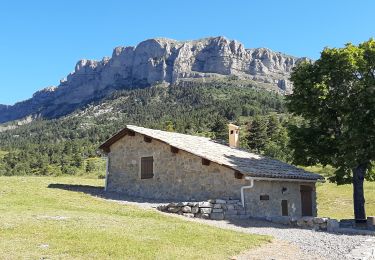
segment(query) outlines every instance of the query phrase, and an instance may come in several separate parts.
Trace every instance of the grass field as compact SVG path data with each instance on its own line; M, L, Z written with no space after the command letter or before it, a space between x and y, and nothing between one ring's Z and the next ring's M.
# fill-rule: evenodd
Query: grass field
M328 217L340 219L349 219L354 217L353 206L353 189L352 185L338 185L331 183L327 182L323 184L317 184L318 211L318 215L324 217ZM375 182L365 182L364 187L365 197L366 203L365 202L366 211L367 216L375 216ZM308 171L317 173L322 175L326 177L334 175L335 169L330 166L324 167L318 166L302 167Z
M0 177L0 259L54 259L58 258L71 259L125 259L174 259L178 258L191 259L226 259L250 248L269 242L272 238L261 236L244 234L215 228L162 215L150 210L144 210L96 198L88 194L66 190L59 188L51 188L50 184L87 185L94 187L102 187L104 180L91 178L77 177ZM338 186L334 184L326 183L317 185L319 215L337 218L349 218L353 217L352 208L352 185ZM365 183L366 204L367 215L375 215L375 183Z
M326 183L322 184L317 184L318 208L318 215L324 217L329 217L341 219L346 219L354 217L353 208L353 189L352 185L338 185L331 183ZM366 214L369 216L375 216L375 182L365 182L364 188L365 190L365 197L366 201L365 205L366 209Z
M226 259L243 251L270 241L269 237L245 234L227 230L219 229L166 216L150 210L144 210L96 198L87 194L56 188L48 188L50 184L88 185L102 187L104 180L90 179L79 177L0 177L0 259L152 259Z

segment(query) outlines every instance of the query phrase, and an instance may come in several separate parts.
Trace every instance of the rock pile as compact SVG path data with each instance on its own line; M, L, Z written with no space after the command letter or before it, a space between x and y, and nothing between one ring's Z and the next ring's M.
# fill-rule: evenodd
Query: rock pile
M307 216L299 218L292 217L288 216L279 216L275 217L266 217L266 220L276 223L293 226L312 229L317 230L321 230L326 231L326 230L334 232L338 227L338 221L333 219L322 217L311 217Z
M252 217L246 211L239 200L231 199L228 200L224 199L216 199L212 200L197 202L186 202L170 203L166 205L162 205L158 207L158 210L165 212L181 215L192 218L199 218L216 220L233 219L248 219ZM305 217L299 218L287 216L273 216L271 217L265 217L265 220L275 223L298 227L325 231L336 232L339 227L339 224L337 220L328 218L312 217Z
M192 218L199 218L216 220L247 219L251 219L250 213L245 210L239 200L235 200L215 199L217 200L212 200L197 202L186 202L170 203L166 205L160 205L157 209L161 211L181 215ZM364 229L348 228L343 226L338 220L324 217L307 217L307 216L299 218L288 216L269 216L261 219L280 224L307 229L311 229L317 231L326 231L334 233L347 233L361 235L374 235L375 226L373 226L373 220L371 216L368 221L368 225L372 227L365 230Z
M233 200L218 199L214 200L211 200L199 202L188 202L170 203L167 205L157 207L160 210L166 212L178 214L193 218L200 218L217 220L230 219L240 219L249 218L249 215L246 215L246 211L242 206L240 200Z

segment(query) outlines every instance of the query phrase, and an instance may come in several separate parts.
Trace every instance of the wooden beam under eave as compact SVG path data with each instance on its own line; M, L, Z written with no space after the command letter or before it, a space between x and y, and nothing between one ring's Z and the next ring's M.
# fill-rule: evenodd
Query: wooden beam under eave
M180 151L179 150L177 147L171 146L170 149L172 153L176 154Z
M103 151L107 154L110 153L110 147L106 146L102 146L104 147L101 147L102 151Z
M128 135L131 136L135 136L135 132L131 130L128 129L127 132Z
M238 179L243 179L244 175L240 172L239 171L235 171L234 174L235 178Z
M210 164L210 160L203 158L202 159L202 165L209 166Z
M147 143L151 143L152 142L152 138L147 136L144 136L144 141Z

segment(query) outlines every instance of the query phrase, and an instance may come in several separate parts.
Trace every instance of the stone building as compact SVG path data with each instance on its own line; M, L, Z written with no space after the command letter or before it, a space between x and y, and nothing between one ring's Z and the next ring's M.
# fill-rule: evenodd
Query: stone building
M129 125L99 146L108 156L106 179L106 190L145 198L158 199L166 199L172 201L200 201L210 199L237 199L241 201L248 215L255 217L284 216L296 217L305 216L317 216L315 186L316 182L324 178L320 175L311 173L277 160L251 153L238 148L238 140L239 128L233 125L229 125L229 146L218 143L208 138L150 129Z

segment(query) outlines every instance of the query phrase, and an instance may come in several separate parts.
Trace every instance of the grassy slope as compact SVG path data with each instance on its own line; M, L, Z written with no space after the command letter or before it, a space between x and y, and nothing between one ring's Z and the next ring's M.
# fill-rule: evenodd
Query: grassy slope
M338 185L331 183L326 183L322 184L318 184L317 188L318 204L318 215L327 217L327 216L340 219L344 219L353 218L354 215L353 210L353 190L352 185ZM365 182L364 188L365 190L366 205L365 203L366 211L367 216L375 216L375 182Z
M354 217L353 208L353 189L352 185L337 185L333 183L329 183L328 180L326 183L317 185L318 211L318 215L324 217L330 217L340 219L348 219ZM365 197L366 201L365 205L366 209L366 214L369 216L375 216L375 182L365 182L364 188L365 190ZM302 167L308 171L317 173L322 175L326 177L330 176L334 174L335 169L330 166L324 167L318 166Z
M219 229L162 215L156 212L123 205L98 199L87 194L59 189L48 188L49 184L56 183L90 185L102 187L104 180L66 177L0 177L0 258L12 259L27 258L35 259L39 258L91 259L95 258L106 259L175 259L179 258L198 259L226 259L240 252L269 241L268 237L238 233L231 231ZM58 220L50 217L62 216L68 218Z

